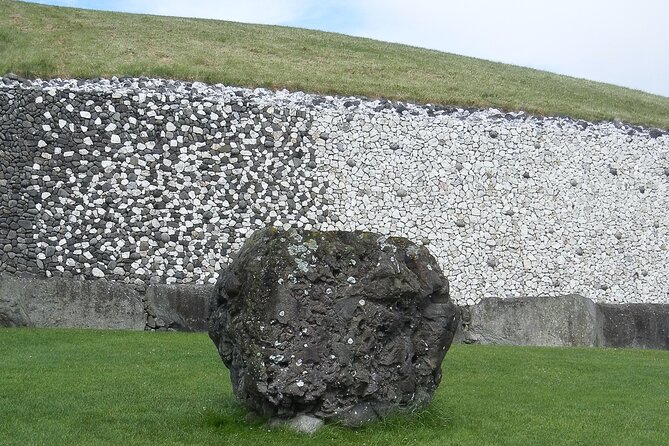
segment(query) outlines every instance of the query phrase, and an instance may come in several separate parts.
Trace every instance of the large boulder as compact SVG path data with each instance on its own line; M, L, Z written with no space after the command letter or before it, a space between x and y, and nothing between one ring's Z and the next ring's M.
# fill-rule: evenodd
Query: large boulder
M448 283L435 260L424 247L415 245L407 239L364 232L281 231L274 228L267 228L253 234L233 259L232 264L221 272L210 307L210 335L230 373L235 396L244 404L262 415L288 418L302 413L351 425L358 425L399 410L411 410L426 406L442 378L440 366L454 336L456 308L450 300Z

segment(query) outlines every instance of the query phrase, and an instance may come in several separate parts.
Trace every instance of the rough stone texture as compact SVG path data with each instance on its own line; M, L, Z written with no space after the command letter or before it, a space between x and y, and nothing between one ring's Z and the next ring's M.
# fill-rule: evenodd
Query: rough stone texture
M141 289L152 283L215 283L231 252L237 251L251 232L266 226L328 230L365 230L407 237L427 244L450 279L452 300L459 305L472 305L487 297L580 294L601 303L668 303L669 292L669 136L666 131L611 122L589 123L565 118L401 103L379 99L334 97L143 78L22 82L7 76L0 80L0 272L125 281Z
M303 414L300 414L295 417L290 419L280 418L273 418L268 421L267 426L271 429L286 427L299 433L312 435L318 431L324 424L323 419L312 416Z
M0 327L23 327L31 325L30 319L30 315L26 313L26 309L22 301L10 292L8 292L7 284L5 282L2 275L0 275Z
M300 433L313 434L323 425L323 421L318 418L306 415L301 414L289 421L288 426L292 429Z
M145 318L141 296L127 285L104 281L88 281L68 279L41 279L34 277L19 277L7 274L0 274L0 326L62 327L79 328L98 328L144 330Z
M628 304L624 305L598 304L597 308L598 316L598 331L599 345L606 347L621 347L659 349L669 350L669 305L655 304Z
M170 329L182 331L206 331L208 327L209 302L213 289L213 285L173 285L155 284L148 287L145 298L147 314L147 329Z
M449 298L448 283L435 260L426 249L402 238L393 238L366 232L286 231L269 228L254 233L235 257L230 267L222 271L211 305L210 334L224 362L230 369L234 393L240 401L260 414L287 417L303 413L349 425L359 425L392 411L420 407L428 403L441 378L440 365L455 332L455 307Z
M595 304L589 299L576 295L550 297L533 297L506 299L485 299L476 305L458 309L461 315L458 333L456 337L458 341L468 343L547 346L597 346L597 313Z

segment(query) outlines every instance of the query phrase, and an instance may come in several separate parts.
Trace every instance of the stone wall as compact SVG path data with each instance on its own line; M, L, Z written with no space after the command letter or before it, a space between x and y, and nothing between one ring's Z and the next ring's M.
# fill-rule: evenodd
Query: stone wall
M210 299L214 292L214 285L175 284L150 284L144 292L139 292L133 284L104 280L84 280L81 276L69 279L0 273L0 327L39 327L151 330L207 331ZM454 342L464 343L545 346L568 346L669 349L669 304L617 304L597 303L578 295L502 299L486 298L477 304L458 308L457 329Z
M459 308L460 320L456 337L456 342L485 344L548 346L570 346L636 348L669 350L669 304L617 304L597 303L577 295L562 296L513 298L509 299L483 299L479 304Z
M0 272L12 275L30 273L48 277L100 279L125 282L144 293L151 284L205 284L214 282L222 265L252 231L267 224L322 229L361 229L405 236L428 245L450 279L453 299L460 305L473 305L485 298L578 294L605 303L669 303L669 239L669 136L666 132L608 122L594 123L489 110L469 110L353 98L330 97L148 79L21 81L0 77Z
M91 281L56 278L49 279L0 274L0 327L26 326L31 327L86 328L144 330L147 318L145 313L142 296L133 288L123 283L103 281Z

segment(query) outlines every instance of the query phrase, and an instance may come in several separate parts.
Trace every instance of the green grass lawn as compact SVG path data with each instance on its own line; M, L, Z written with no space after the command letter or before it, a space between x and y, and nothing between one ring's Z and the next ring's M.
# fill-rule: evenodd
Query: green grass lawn
M11 72L30 77L60 77L93 78L101 76L144 75L254 87L285 88L312 92L356 95L462 106L495 107L547 115L564 115L591 120L612 119L669 129L669 98L615 86L557 75L551 73L403 45L295 28L241 24L232 22L136 15L51 7L6 0L0 0L0 74Z
M0 445L110 444L147 445L188 444L249 445L345 445L540 445L544 444L587 445L666 445L669 434L669 351L557 348L531 348L455 345L444 361L444 379L429 409L412 416L389 419L357 430L328 425L311 438L284 430L269 432L262 421L247 421L246 411L233 401L227 370L218 358L214 347L205 334L67 330L0 329Z

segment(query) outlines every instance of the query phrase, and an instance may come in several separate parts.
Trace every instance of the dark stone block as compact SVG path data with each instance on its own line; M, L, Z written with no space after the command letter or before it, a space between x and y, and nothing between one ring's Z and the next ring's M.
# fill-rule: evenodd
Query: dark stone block
M599 322L598 331L599 345L606 347L624 347L669 350L669 305L665 304L597 304L597 310Z
M208 327L209 301L214 289L214 285L194 285L184 284L176 285L154 284L147 289L146 297L147 313L156 320L156 326L151 328L160 328L173 329L181 331L206 331Z

